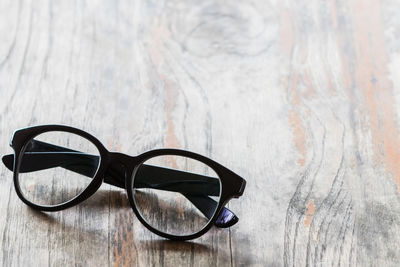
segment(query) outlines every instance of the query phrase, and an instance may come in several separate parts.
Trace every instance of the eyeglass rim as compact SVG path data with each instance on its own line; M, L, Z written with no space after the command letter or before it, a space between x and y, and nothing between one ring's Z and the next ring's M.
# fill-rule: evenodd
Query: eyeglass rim
M40 208L50 209L53 207L63 207L63 205L68 203L76 198L78 198L81 194L85 192L86 189L92 186L91 183L97 184L98 182L99 181L94 181L94 178L99 170L102 163L102 158L100 154L100 152L97 146L92 142L86 138L78 134L72 134L87 140L89 142L96 147L98 153L99 159L95 174L93 176L91 181L87 184L85 189L80 192L77 195L70 199L54 205L49 205L39 204L31 201L24 195L23 191L20 186L20 174L19 172L20 166L23 161L23 156L26 151L26 149L30 142L35 138L43 134L47 133L56 132L68 133L70 132L62 131L45 131L47 132L42 132L28 139L22 147L20 151L20 157L21 157L16 166L16 170L13 172L17 172L16 181L14 178L15 184L15 186L18 192L22 195L24 199L33 204L34 205L42 207ZM81 202L84 201L83 199ZM53 210L48 210L51 211Z
M201 155L191 152L183 150L173 149L157 149L148 151L152 153L143 153L146 154L152 154L149 156L143 155L145 156L141 157L141 161L136 165L129 182L126 187L128 191L128 199L133 202L131 205L136 210L135 214L136 213L140 214L139 219L143 219L142 223L149 226L150 230L157 233L159 235L165 235L164 237L170 238L171 236L178 237L182 237L193 236L199 232L201 232L211 223L210 227L212 227L214 217L217 218L220 210L219 205L221 201L222 193L222 182L216 170L212 166L208 165L203 161L201 161L205 159ZM153 158L159 157L162 156L179 156L191 159L200 162L206 166L212 169L215 173L219 182L219 192L217 205L213 213L213 215L202 228L197 231L193 233L180 235L176 235L164 232L152 226L145 218L141 213L139 209L135 199L134 186L136 174L140 167L147 161ZM154 152L158 152L158 154L154 155L153 151Z

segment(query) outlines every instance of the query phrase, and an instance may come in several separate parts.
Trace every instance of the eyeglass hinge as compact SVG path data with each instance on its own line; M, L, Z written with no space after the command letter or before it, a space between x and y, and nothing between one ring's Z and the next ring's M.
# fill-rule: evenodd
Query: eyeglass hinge
M243 195L246 185L246 180L242 179L242 183L238 192L236 196L234 197L237 198Z

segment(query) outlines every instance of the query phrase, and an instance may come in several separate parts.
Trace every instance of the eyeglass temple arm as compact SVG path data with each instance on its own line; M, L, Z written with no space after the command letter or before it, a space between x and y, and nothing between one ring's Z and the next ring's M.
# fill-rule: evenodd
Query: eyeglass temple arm
M149 165L143 165L140 169L140 173L137 173L137 188L152 188L169 191L180 192L200 210L206 217L211 218L218 203L206 195L210 195L219 196L219 181L215 178ZM92 178L96 170L92 167L98 165L98 156L83 153L35 140L29 151L24 154L25 164L20 167L20 172L28 172L57 167L62 167ZM109 184L125 189L125 174L117 169L111 167L107 171L104 181ZM224 207L221 211L215 223L219 227L228 227L233 225L239 220L230 210ZM3 156L3 163L11 170L13 169L13 154ZM166 183L157 178L161 173L163 177L170 176L175 181ZM55 152L48 152L49 150Z
M151 188L181 193L209 219L214 215L215 208L219 203L206 195L210 195L219 196L219 185L216 189L214 183L214 190L210 190L210 184L206 181L199 181L199 177L210 179L212 183L218 182L216 178L198 175L191 173L183 172L155 166L143 164L136 176L135 187L138 188ZM225 207L223 207L219 213L214 225L220 228L224 228L229 227L237 223L239 219L232 211ZM121 173L121 169L114 168L110 167L109 170L109 176L105 178L104 182L117 186L121 188L125 188L125 182L120 178L124 179L124 173ZM158 175L164 177L169 176L176 181L166 183L157 179ZM191 178L197 178L197 180L178 180L183 175L191 175Z

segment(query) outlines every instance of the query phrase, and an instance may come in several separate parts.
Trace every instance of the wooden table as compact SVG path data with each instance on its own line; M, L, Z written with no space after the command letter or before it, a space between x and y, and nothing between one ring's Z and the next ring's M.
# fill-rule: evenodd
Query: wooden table
M4 266L152 266L400 266L400 88L399 3L393 0L317 1L126 1L6 1L0 1L0 148L3 154L12 152L7 143L15 129L37 124L60 123L82 128L97 136L109 149L134 155L153 148L174 147L198 152L219 161L247 179L248 184L244 197L230 202L229 206L240 218L240 223L229 229L213 229L203 237L190 242L173 242L162 239L146 230L133 215L124 191L105 185L90 199L78 206L56 213L37 213L19 201L13 187L11 173L4 166L0 168L0 258Z

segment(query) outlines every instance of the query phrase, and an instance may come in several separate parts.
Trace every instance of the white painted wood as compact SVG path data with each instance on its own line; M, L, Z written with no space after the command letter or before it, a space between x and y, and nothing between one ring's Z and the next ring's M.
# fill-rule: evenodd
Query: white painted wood
M396 1L263 1L235 2L210 0L202 1L0 1L0 152L11 153L8 143L14 129L38 124L60 123L82 128L97 136L110 149L134 155L153 148L178 147L207 155L229 167L247 179L248 186L242 199L230 201L229 206L241 219L232 229L213 229L200 239L183 243L166 241L148 232L134 216L123 191L106 186L83 204L61 212L45 214L32 211L19 200L14 191L10 171L0 167L0 258L4 266L57 266L61 265L96 266L146 266L153 265L176 266L400 266L400 197L399 72L400 52L396 36L400 26L397 13L399 6Z

